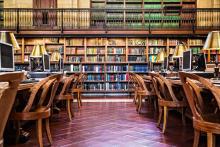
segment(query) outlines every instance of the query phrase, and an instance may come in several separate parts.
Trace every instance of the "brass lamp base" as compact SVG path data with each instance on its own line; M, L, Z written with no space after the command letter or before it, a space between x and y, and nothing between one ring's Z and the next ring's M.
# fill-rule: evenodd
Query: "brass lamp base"
M214 77L218 79L219 79L219 67L217 65L214 69Z

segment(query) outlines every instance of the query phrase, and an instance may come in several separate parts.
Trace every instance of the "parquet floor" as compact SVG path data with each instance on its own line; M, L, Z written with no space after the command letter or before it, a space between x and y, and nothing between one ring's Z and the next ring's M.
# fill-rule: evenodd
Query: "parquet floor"
M53 140L53 147L122 147L144 147L183 146L185 147L192 146L193 140L193 132L192 123L189 119L186 126L183 126L181 122L181 114L172 111L169 116L167 130L166 134L162 134L160 129L156 128L157 115L152 108L150 108L143 110L143 114L136 114L134 103L124 102L118 102L116 103L83 103L83 107L79 111L75 109L75 116L71 123L69 122L66 114L63 110L59 115L54 115L51 121L51 129ZM37 142L34 131L35 127L33 124L32 128L31 139L24 144L19 144L15 146L19 147L30 147L37 146ZM49 146L48 142L46 138L46 134L44 134L44 145ZM205 140L205 137L202 138Z

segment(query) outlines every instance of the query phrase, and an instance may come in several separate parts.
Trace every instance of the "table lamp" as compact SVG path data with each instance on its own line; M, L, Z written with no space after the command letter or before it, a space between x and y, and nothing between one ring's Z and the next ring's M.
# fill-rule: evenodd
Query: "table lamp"
M0 41L5 43L12 44L14 50L20 50L20 48L16 39L14 35L14 33L5 31L0 31Z
M159 63L163 62L165 57L166 57L166 52L163 50L161 51L157 54L157 57L156 62Z
M31 71L43 71L43 58L42 58L44 54L47 54L45 47L42 45L39 44L35 45L30 55L30 61Z
M178 58L183 57L183 52L187 50L187 45L186 47L185 43L181 42L176 46L174 53L172 57L174 58Z
M62 57L60 53L61 52L55 51L54 51L51 56L51 62L55 63L55 70L57 71L61 71L58 69L61 69L61 61ZM59 68L59 66L60 66L60 67Z
M182 62L181 58L183 57L183 52L187 51L188 48L187 47L184 42L179 42L175 49L175 50L172 57L174 59L173 62L174 60L173 65L173 70L177 70L177 71L181 69Z
M54 51L51 56L51 61L54 62L59 62L61 58L62 58L60 53L58 51Z
M203 47L203 50L212 50L216 51L215 66L214 70L215 72L215 78L218 78L219 71L218 62L218 50L220 50L220 31L212 31L211 33L210 31L207 37L206 41Z
M30 55L30 57L38 58L42 58L43 54L47 54L45 47L42 45L39 44L35 45Z

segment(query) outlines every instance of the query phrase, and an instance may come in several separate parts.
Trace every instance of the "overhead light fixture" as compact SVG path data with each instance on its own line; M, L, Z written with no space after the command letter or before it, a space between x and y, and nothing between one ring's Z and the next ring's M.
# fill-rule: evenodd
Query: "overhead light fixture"
M5 43L12 44L14 50L20 50L20 48L16 39L14 35L14 33L5 31L0 31L0 41Z

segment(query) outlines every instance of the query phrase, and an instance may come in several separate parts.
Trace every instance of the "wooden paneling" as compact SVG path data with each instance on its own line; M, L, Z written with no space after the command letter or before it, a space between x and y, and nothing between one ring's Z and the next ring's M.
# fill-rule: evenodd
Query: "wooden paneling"
M33 6L33 0L5 0L4 3L4 8L32 8Z
M213 0L197 0L197 8L212 8L213 6Z

